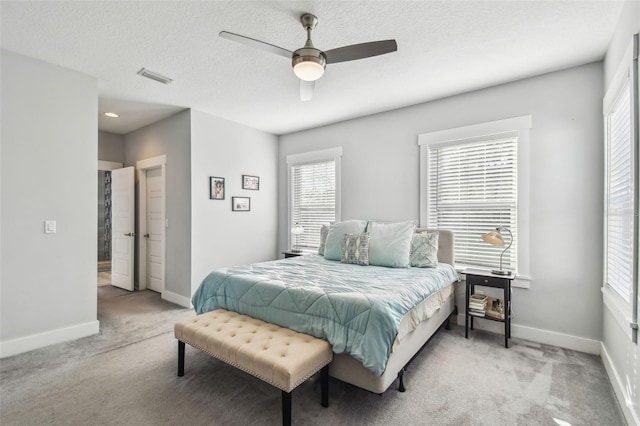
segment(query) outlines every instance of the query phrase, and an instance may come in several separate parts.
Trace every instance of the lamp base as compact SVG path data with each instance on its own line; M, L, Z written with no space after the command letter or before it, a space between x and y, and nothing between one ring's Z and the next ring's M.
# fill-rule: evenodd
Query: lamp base
M511 273L511 271L503 270L492 270L491 273L497 275L510 275Z

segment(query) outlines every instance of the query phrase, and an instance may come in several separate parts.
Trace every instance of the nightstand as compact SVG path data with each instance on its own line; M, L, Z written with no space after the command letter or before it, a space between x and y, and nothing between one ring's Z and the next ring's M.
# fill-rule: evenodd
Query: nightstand
M511 336L511 288L512 280L515 279L515 272L508 275L501 275L493 274L487 271L467 269L463 272L466 274L466 292L465 303L466 307L465 316L465 338L468 338L468 331L470 327L473 331L474 319L478 318L501 322L503 322L505 327L505 347L508 347L508 340ZM475 293L475 286L481 286L503 289L504 317L503 319L486 316L478 316L470 313L469 304L471 295Z
M295 252L288 250L290 251L283 251L282 254L283 254L285 259L288 258L295 257L303 255L303 253L301 252Z

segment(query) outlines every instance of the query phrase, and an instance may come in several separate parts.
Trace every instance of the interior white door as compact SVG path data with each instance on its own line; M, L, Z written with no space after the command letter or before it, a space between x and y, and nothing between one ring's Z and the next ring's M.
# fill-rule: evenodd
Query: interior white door
M135 241L134 200L134 167L128 167L111 171L112 181L112 285L131 291L134 291L134 245Z
M163 254L164 248L164 189L162 173L162 168L156 168L147 170L146 175L146 227L147 233L145 236L147 247L146 254L147 288L160 293L164 290L164 258Z

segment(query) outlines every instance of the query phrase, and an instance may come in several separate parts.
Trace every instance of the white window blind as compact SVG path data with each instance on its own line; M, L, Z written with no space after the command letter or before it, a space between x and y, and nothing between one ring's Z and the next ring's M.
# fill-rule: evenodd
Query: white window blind
M605 259L605 282L620 295L627 302L631 302L633 267L633 236L634 228L633 169L631 118L630 83L628 78L613 105L605 117L606 134L605 171L606 175L605 192L605 224L606 228Z
M335 160L310 163L291 165L291 224L295 226L296 222L304 228L304 233L298 237L297 242L294 238L293 243L300 249L314 250L318 248L320 241L320 227L336 220L336 164Z
M427 194L428 225L432 227L453 230L455 238L455 258L457 264L496 268L499 257L504 248L490 245L481 240L482 235L500 226L509 228L513 234L513 245L503 256L503 268L517 271L517 136L513 136L470 142L460 141L460 143L434 144L429 146L428 155L428 177ZM504 237L508 245L509 235Z

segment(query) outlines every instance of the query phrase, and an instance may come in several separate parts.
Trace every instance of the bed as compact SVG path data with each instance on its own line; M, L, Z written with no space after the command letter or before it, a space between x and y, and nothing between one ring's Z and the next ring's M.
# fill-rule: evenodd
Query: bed
M330 367L330 376L375 393L383 393L404 370L405 366L454 311L454 284L460 279L453 266L453 234L449 231L438 230L438 265L434 268L395 268L346 264L314 254L280 260L220 269L208 275L194 294L192 302L198 314L221 308L237 312L326 340L332 345L335 355ZM418 233L435 231L426 229L416 229Z

